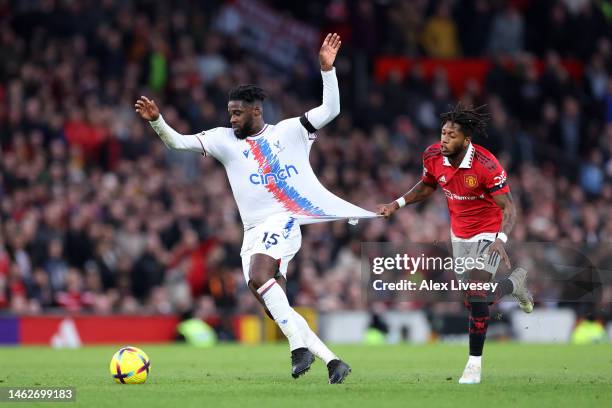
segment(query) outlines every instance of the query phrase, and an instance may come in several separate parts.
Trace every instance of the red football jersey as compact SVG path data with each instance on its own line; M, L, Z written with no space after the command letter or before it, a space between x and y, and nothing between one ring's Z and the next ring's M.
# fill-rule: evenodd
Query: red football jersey
M452 167L448 159L441 154L440 144L436 143L428 147L423 154L423 183L435 187L440 186L446 196L451 220L451 229L454 235L460 238L469 238L475 235L486 232L498 233L501 229L502 210L494 201L493 196L509 192L506 173L493 154L481 146L471 143L463 160L458 168Z

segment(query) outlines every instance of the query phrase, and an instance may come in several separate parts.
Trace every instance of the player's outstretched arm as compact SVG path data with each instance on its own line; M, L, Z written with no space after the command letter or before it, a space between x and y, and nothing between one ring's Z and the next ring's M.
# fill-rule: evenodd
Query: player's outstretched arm
M154 100L142 96L135 102L135 110L142 118L148 121L152 127L168 148L179 150L185 150L204 153L204 146L199 135L183 135L177 132L165 122Z
M400 198L390 203L378 205L377 213L384 216L386 218L390 217L395 211L404 206L422 201L429 197L435 190L435 187L429 185L420 180L415 186Z
M340 35L331 33L326 36L319 53L319 59L321 72L323 83L323 96L321 105L307 112L305 116L309 123L316 130L320 129L333 120L340 112L340 101L338 83L333 64L341 45Z

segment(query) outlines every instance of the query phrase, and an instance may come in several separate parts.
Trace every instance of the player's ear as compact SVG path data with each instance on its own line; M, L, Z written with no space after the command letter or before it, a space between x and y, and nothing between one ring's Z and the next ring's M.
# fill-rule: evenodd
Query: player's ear
M253 116L257 117L262 116L263 112L262 106L259 104L255 104L252 109L253 115Z

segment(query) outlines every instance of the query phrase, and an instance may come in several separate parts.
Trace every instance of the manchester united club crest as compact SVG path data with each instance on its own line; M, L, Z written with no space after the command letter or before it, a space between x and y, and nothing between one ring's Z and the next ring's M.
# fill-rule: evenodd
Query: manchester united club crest
M471 174L464 176L464 181L465 185L469 188L474 188L478 185L478 181L476 176Z

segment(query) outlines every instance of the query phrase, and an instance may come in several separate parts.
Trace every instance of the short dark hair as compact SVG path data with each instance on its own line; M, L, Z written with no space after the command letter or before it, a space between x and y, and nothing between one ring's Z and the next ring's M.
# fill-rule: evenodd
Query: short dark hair
M248 103L252 103L256 101L263 101L268 95L259 87L255 85L251 84L237 86L229 92L229 100L239 100L244 101Z
M490 113L484 111L487 105L482 105L478 107L467 106L459 102L451 111L443 113L440 116L442 123L450 122L458 124L465 135L471 137L477 132L479 132L485 136L487 136L486 129L487 124L490 119Z

